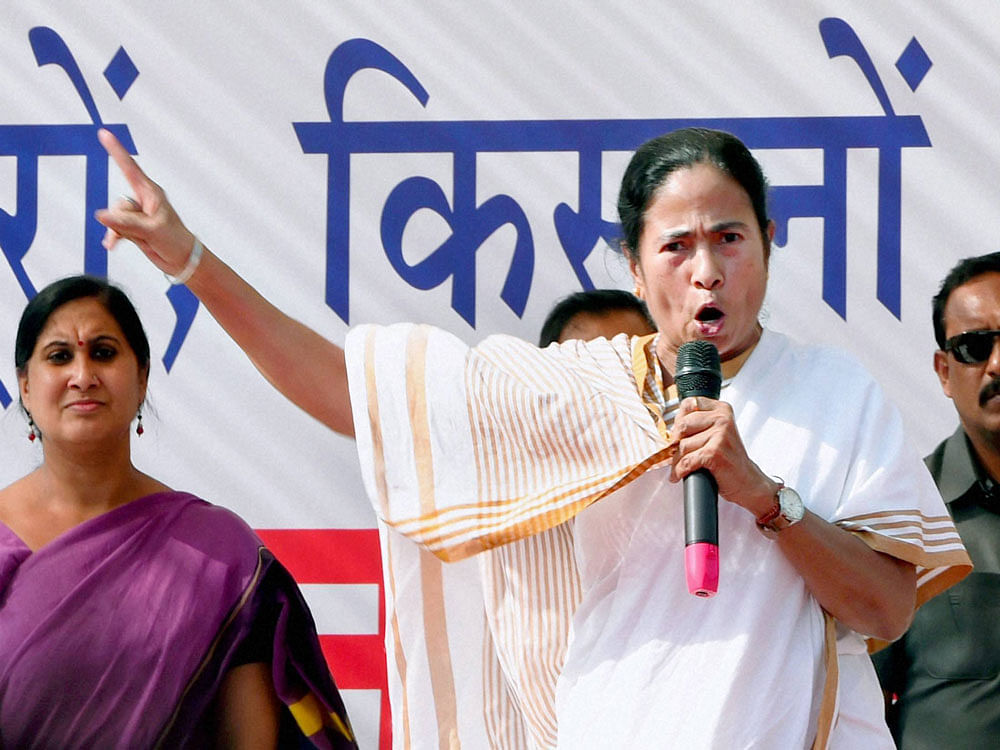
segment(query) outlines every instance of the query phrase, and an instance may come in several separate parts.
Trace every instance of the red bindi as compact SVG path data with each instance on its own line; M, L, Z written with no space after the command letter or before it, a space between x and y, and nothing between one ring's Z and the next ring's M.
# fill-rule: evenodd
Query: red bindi
M85 344L85 342L81 340L77 340L79 341L77 342L79 347L83 347Z

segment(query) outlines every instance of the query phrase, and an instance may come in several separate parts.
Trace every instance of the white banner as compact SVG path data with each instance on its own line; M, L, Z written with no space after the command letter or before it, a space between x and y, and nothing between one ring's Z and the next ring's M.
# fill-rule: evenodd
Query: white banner
M97 145L96 122L120 135L200 238L279 307L339 344L353 323L416 320L442 326L470 343L497 331L535 340L544 315L556 298L587 286L632 288L625 265L601 238L611 233L618 181L632 147L678 125L705 124L734 131L758 154L774 187L772 209L779 228L765 307L768 325L802 339L827 342L856 352L902 408L912 440L925 453L954 429L956 418L933 373L930 301L946 271L960 258L997 250L1000 95L994 80L1000 53L1000 7L994 2L935 3L753 2L541 2L514 9L507 3L282 2L204 3L4 3L0 36L0 363L0 486L10 483L41 461L39 444L29 444L12 365L16 323L27 298L53 279L84 271L107 275L130 293L146 325L154 356L145 434L133 442L136 465L170 485L232 508L260 530L306 586L330 653L352 651L345 664L330 656L363 747L389 746L382 658L377 538L350 440L336 436L282 399L190 295L176 290L128 243L105 255L92 212L128 188Z

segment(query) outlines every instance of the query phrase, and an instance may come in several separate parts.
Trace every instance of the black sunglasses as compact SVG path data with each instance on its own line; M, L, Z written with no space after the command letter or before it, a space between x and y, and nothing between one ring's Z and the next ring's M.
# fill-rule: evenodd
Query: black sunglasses
M950 338L945 343L944 350L952 353L957 361L964 364L981 364L989 359L993 350L995 337L1000 336L1000 330L978 330L961 333Z

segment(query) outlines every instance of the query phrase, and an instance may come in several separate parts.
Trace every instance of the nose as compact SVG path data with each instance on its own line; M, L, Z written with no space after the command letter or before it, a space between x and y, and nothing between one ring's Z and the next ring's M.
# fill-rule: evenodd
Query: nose
M722 285L724 281L724 275L719 260L710 246L703 242L698 244L692 258L692 266L691 281L694 286L705 289L713 289Z
M986 373L991 377L995 378L1000 376L1000 337L994 337L993 342L993 346L989 358L986 363Z
M81 390L86 390L97 385L98 379L96 369L94 364L86 354L81 353L73 359L70 372L69 387Z

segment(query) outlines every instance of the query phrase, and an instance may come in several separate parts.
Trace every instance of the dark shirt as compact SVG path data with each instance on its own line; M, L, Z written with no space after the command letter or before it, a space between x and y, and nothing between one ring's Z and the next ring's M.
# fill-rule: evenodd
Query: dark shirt
M887 714L891 731L901 750L908 750L1000 747L1000 488L982 469L961 427L925 459L976 569L969 576L920 607L909 630L901 639L873 657L884 690L898 698Z

